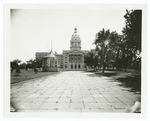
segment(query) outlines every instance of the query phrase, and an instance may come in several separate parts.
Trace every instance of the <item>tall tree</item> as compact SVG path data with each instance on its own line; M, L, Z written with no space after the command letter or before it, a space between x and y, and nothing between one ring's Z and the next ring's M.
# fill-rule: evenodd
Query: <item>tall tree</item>
M102 61L101 60L103 68L102 72L103 74L105 69L106 63L106 59L108 47L110 34L109 28L108 30L105 30L104 28L96 34L96 39L95 37L94 43L96 46L96 50L98 50L100 55L99 55Z
M123 50L124 52L122 56L123 56L124 60L126 59L127 65L130 66L133 62L134 59L135 61L137 57L137 53L140 53L141 51L141 41L142 29L141 31L142 27L142 11L140 10L130 10L132 11L126 10L126 14L124 16L125 20L126 18L125 23L126 23L125 28L124 26L122 33L123 31L124 39L125 41Z
M118 34L116 31L112 31L110 35L110 38L109 47L111 50L112 55L114 55L114 56L113 60L116 68L117 69L123 66L121 63L123 50L124 42L123 36Z
M126 41L126 45L128 45L128 49L129 48L134 51L138 51L137 50L141 52L141 40L142 30L141 32L142 24L142 11L140 10L130 10L132 11L126 10L127 13L124 16L124 17L126 20L125 22L126 24L122 31L125 36Z

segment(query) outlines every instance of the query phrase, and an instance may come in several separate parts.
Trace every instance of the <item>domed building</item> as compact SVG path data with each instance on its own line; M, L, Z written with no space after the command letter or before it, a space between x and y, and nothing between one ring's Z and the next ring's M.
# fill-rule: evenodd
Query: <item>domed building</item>
M64 70L84 70L85 66L84 61L84 54L88 52L88 50L81 50L81 42L80 37L77 33L77 28L75 28L74 31L73 35L71 36L70 45L70 50L63 50L63 66Z
M79 70L83 70L85 69L84 58L84 54L88 53L88 50L81 50L81 41L80 37L77 33L77 28L74 28L74 32L72 36L71 35L70 46L70 50L63 50L63 54L60 54L54 53L53 54L52 49L50 53L44 52L37 52L36 55L36 59L38 58L42 59L42 70L45 71L59 71L61 69L66 70L70 71L68 70L72 70L76 71Z

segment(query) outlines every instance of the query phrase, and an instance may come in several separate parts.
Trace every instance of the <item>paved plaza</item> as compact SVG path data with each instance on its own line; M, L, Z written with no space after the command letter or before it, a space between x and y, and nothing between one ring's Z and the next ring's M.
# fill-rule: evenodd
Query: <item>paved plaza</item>
M119 82L112 81L111 77L100 76L100 77L90 72L74 71L64 71L66 72L61 72L55 75L51 75L34 79L29 80L14 84L11 85L11 103L13 107L18 111L16 112L101 112L111 113L114 112L124 112L125 108L128 106L132 106L139 96L139 94L135 94L134 92L129 92L127 88L118 85L121 83Z

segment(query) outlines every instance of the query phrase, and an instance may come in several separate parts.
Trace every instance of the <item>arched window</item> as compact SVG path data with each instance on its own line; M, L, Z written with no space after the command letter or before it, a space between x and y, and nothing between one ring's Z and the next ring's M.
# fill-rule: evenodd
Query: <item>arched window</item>
M78 57L78 61L80 62L80 54Z
M73 65L71 65L71 69L73 69Z
M71 57L71 62L73 62L73 54Z
M78 66L79 70L80 68L80 63Z
M75 65L75 70L77 67L77 65Z

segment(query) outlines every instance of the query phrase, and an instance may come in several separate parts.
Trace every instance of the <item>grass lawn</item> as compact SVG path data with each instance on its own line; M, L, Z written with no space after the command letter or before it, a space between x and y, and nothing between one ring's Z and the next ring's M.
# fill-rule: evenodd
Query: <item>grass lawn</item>
M105 73L102 73L102 71L93 72L94 74L88 76L92 76L95 77L93 76L104 77L109 77L112 79L109 81L116 82L120 82L119 86L126 87L126 88L130 88L130 90L128 91L134 92L141 93L141 72L137 72L136 70L131 69L127 69L127 72L121 71L105 71Z
M18 77L15 72L17 70L14 70L11 74L11 84L24 81L27 80L39 77L45 76L48 75L57 74L60 72L43 72L39 71L35 74L34 70L30 69L26 70L24 69L20 69L21 72Z

